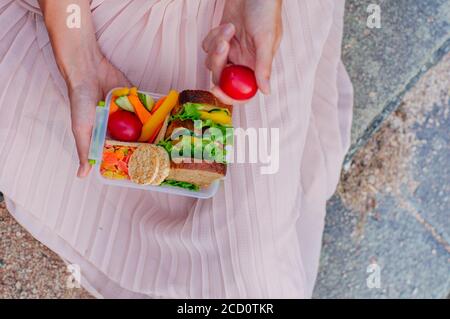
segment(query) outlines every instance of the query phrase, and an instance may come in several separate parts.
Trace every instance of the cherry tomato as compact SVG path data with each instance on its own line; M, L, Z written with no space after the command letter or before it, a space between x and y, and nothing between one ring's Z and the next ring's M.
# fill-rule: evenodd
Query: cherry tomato
M108 131L111 137L116 140L126 142L136 142L140 137L142 129L142 124L138 117L133 113L123 110L119 110L109 116L108 127Z
M224 68L224 69L221 75L220 82L219 84L222 91L232 98L236 100L246 100L251 98L255 96L257 92L258 88L256 78L253 70L245 66L239 65L231 65Z

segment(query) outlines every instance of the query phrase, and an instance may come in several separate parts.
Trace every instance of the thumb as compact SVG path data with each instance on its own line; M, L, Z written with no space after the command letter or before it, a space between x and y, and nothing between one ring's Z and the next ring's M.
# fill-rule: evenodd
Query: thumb
M76 145L77 152L79 159L79 166L77 174L78 178L84 178L89 174L91 167L89 163L89 154L93 124L95 120L95 106L89 106L91 105L96 105L92 103L90 98L85 98L87 97L80 92L76 92L78 93L73 97L71 105L72 130Z
M219 41L214 49L214 51L209 53L206 64L207 64L208 68L212 71L212 75L213 83L218 84L220 79L221 74L228 61L228 56L230 48L229 43L224 40Z
M88 160L91 139L92 127L84 126L80 126L74 125L73 132L76 144L77 151L79 159L79 167L77 173L77 177L82 178L87 177L91 169L91 165L89 163L89 158Z
M267 41L261 40L256 45L256 53L255 74L257 81L258 86L263 93L267 95L270 94L271 89L270 84L270 79L272 70L273 58L274 57L272 43L271 41Z
M76 145L76 147L79 159L79 166L77 174L78 178L84 178L89 174L91 167L88 159L91 140L91 136L94 123L95 122L96 104L99 99L99 90L92 89L92 85L83 84L74 88L69 88L69 93L71 113L72 130Z

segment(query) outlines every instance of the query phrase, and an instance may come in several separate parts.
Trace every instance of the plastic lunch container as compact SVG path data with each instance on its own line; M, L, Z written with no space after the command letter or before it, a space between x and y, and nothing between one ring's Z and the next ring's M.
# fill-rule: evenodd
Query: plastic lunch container
M198 191L192 191L180 188L164 186L158 186L140 185L128 180L115 180L106 178L101 175L100 170L103 154L104 145L107 137L107 128L109 115L109 111L112 98L112 89L108 94L105 101L105 106L96 106L96 116L91 141L89 156L90 163L94 165L93 169L95 174L103 184L121 187L131 188L164 193L183 196L205 199L213 197L219 189L220 184L220 180L218 180L213 183L207 188L201 189ZM163 97L163 95L141 91L139 93L147 94L157 100Z

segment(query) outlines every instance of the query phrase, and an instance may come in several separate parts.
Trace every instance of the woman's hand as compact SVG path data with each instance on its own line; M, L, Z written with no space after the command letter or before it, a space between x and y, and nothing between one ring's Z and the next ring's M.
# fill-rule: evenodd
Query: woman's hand
M92 130L95 119L95 110L96 106L112 88L126 86L130 86L129 80L105 58L99 49L95 34L89 0L39 0L57 64L66 82L70 100L72 127L80 163L77 176L81 178L88 176L91 167L88 159ZM66 22L68 5L77 4L80 8L81 24L79 28L70 28Z
M89 174L91 167L88 160L92 131L95 120L95 108L99 101L103 100L106 95L111 89L119 87L131 87L130 83L124 75L117 69L103 56L99 55L98 57L91 61L78 65L77 71L66 80L67 84L70 101L72 125L72 129L76 144L80 163L77 176L83 178Z
M242 103L242 101L235 101L229 97L217 86L223 69L229 63L244 65L254 69L259 89L265 94L270 94L270 80L273 60L280 44L282 33L282 27L281 10L282 0L226 0L225 7L221 25L210 32L203 42L203 48L208 54L206 65L212 72L214 86L212 92L224 102L229 104Z

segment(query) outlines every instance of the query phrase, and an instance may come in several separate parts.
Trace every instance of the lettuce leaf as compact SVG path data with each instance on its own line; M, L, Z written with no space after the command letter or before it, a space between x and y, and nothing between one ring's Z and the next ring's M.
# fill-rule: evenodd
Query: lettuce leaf
M227 152L225 147L234 143L234 136L233 127L213 122L212 120L201 120L201 116L200 111L204 109L204 105L196 103L185 103L181 112L171 117L171 120L192 120L194 123L195 131L188 134L182 134L181 139L176 145L173 145L171 138L161 141L158 145L163 146L172 158L172 151L176 151L174 156L179 157L203 158L208 161L214 161L220 163L226 163ZM191 136L202 139L201 143L191 143ZM184 154L186 149L190 149L190 154Z
M163 186L176 187L185 189L193 191L199 191L200 189L200 187L194 184L193 184L186 182L177 181L171 180L166 180L160 185Z
M156 145L163 147L169 154L170 155L172 151L173 147L173 145L170 140L162 140Z
M212 120L201 120L201 116L200 112L204 107L204 105L196 103L185 103L183 106L183 111L178 114L171 117L171 120L183 120L181 121L187 120L198 121L200 120L202 124L202 128L207 128L211 127L220 129L224 137L231 134L227 134L227 129L232 129L232 126L228 126L213 122Z
M202 127L205 128L211 128L220 130L221 134L214 134L214 130L210 130L210 134L206 134L211 136L211 140L217 141L223 144L224 145L232 145L233 143L234 132L232 126L228 126L216 123L211 120L204 120L206 121L202 121Z
M183 106L183 111L176 115L172 116L172 120L178 119L183 121L188 119L195 120L200 120L200 114L199 110L200 110L202 106L201 104L193 103L185 103Z

